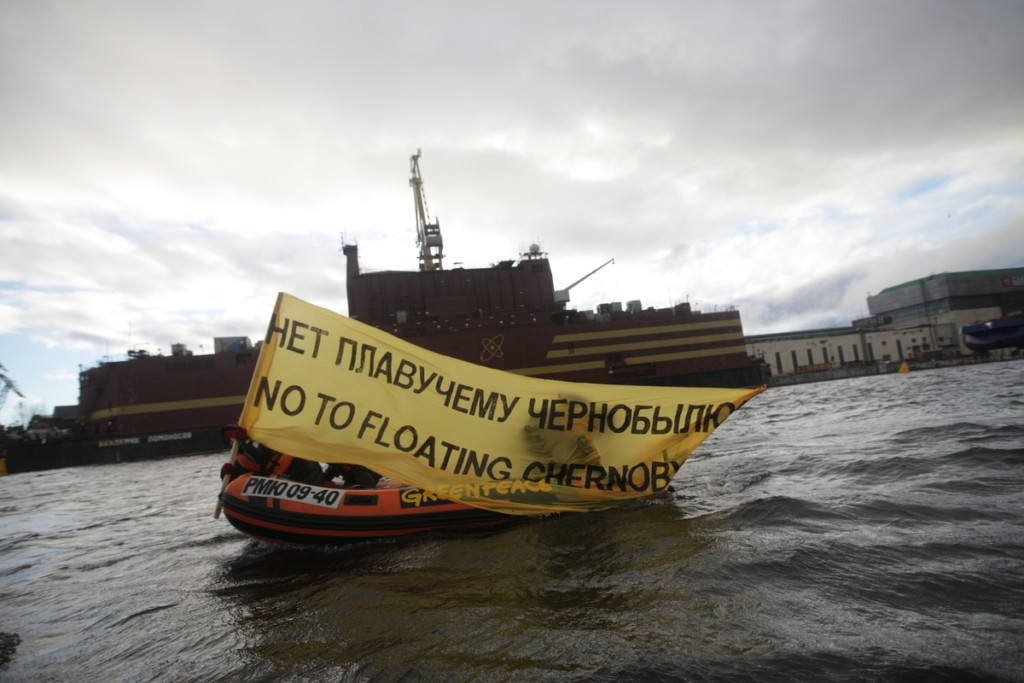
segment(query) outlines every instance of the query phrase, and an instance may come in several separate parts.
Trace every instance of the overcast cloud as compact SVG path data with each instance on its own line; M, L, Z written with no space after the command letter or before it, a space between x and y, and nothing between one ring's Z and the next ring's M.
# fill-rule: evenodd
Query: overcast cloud
M0 9L0 360L28 398L50 407L77 401L77 368L136 347L167 352L174 341L210 351L214 336L260 336L278 290L346 312L340 238L358 242L364 268L413 269L417 266L408 158L419 147L429 210L442 221L447 265L481 266L515 256L536 241L550 254L557 286L566 286L613 256L617 261L572 291L577 307L634 299L659 307L688 299L699 308L739 306L747 334L848 324L866 313L866 294L937 272L1024 266L1024 2L1001 2L513 2L137 2L7 0ZM0 421L14 417L12 397Z

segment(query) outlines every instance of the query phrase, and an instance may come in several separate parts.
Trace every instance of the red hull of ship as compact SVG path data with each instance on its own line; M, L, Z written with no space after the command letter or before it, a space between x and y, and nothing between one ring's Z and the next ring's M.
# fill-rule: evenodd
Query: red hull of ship
M82 372L80 378L79 414L85 435L129 435L220 426L238 420L257 358L257 350L188 356L144 356L121 362L105 363Z
M747 356L739 312L699 313L682 304L670 309L641 309L638 303L604 305L595 313L566 310L554 289L548 260L534 251L518 263L507 261L488 268L401 272L360 273L357 247L346 245L349 316L432 351L493 368L541 378L581 382L734 387L756 386L766 382L760 365Z

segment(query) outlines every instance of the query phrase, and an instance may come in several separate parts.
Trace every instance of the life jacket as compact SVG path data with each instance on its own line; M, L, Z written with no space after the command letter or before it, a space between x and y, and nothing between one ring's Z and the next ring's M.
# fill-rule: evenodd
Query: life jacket
M294 456L275 451L249 439L245 438L239 442L239 448L235 462L235 477L245 473L251 472L266 476L274 474L284 475L292 464L294 460Z

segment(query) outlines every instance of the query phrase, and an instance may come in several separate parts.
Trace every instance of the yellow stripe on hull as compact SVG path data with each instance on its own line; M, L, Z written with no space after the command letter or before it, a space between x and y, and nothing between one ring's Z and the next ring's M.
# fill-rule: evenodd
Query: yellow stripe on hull
M626 337L635 337L643 335L665 334L730 327L739 327L742 323L737 319L733 320L691 323L611 330L596 332L562 334L554 336L553 343L564 343Z
M200 409L236 405L241 406L245 400L245 395L232 396L142 404L115 407L94 412L88 416L87 420L100 420L120 416L150 413L156 413L194 409Z
M628 365L637 365L645 363L689 359L738 353L746 353L746 345L739 345L729 347L646 355L641 355L624 358L624 362ZM602 361L588 361L579 363L559 364L509 370L509 372L522 375L531 376L583 370L602 369L606 364Z
M571 349L556 349L548 352L546 358L551 359L555 358L576 357L628 351L641 350L690 345L702 343L729 341L742 341L742 335L737 332L733 333L689 337L683 343L677 338L673 339L657 340L641 342L627 342L627 343L580 347Z

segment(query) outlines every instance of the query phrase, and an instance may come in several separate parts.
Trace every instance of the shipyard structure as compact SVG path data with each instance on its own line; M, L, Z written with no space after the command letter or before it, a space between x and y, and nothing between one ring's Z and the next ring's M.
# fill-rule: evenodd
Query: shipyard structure
M966 342L962 330L1002 320L1016 320L1024 309L1024 268L943 273L889 287L866 299L870 316L852 322L852 326L746 336L747 353L769 364L775 385L869 373L860 370L884 372L905 362L926 364L976 357L979 353ZM1021 352L1013 344L989 353L1005 358Z

